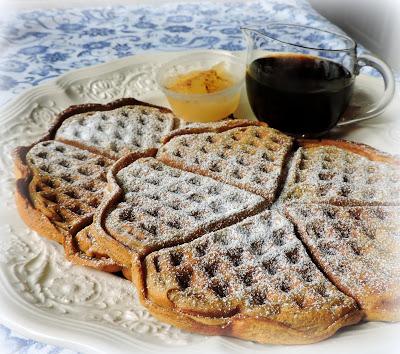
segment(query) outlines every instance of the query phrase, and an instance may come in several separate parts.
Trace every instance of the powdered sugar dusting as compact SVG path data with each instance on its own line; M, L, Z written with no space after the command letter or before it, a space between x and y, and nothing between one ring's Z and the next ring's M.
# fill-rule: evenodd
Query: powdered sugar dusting
M109 233L128 247L135 249L146 247L157 248L170 244L175 244L183 242L197 234L206 232L208 228L219 223L223 224L225 220L235 218L239 213L250 212L265 202L261 197L203 176L198 175L172 168L153 158L145 158L138 160L119 171L116 177L118 183L124 191L124 198L106 218L105 224Z
M27 162L32 171L33 177L30 187L30 195L35 207L45 215L55 224L63 229L68 230L75 224L80 222L82 218L92 214L100 203L106 183L106 172L113 161L105 158L57 141L45 141L35 145L27 154Z
M315 203L324 202L342 205L359 205L400 204L400 166L391 165L387 163L372 161L364 157L346 150L331 146L309 148L300 148L296 153L290 169L288 179L282 197L283 202L297 201Z
M156 148L160 146L161 137L167 134L173 129L174 123L174 114L161 111L158 108L136 105L134 106L125 106L107 111L100 111L78 114L66 119L56 133L56 140L72 141L96 149L101 153L114 158L119 158L131 152L143 151L150 148Z
M328 281L309 257L305 248L294 232L293 225L277 211L293 203L287 210L289 218L296 226L308 251L338 288L352 296L368 311L376 302L393 302L399 292L400 225L399 216L400 207L337 207L328 205L387 205L400 204L400 171L397 166L371 160L343 149L331 146L301 148L295 153L279 203L274 203L288 155L292 148L292 139L273 129L255 125L232 128L218 134L212 129L218 129L227 122L212 125L202 134L202 125L195 125L160 147L160 139L173 129L173 115L156 109L142 106L127 106L110 111L79 114L65 120L55 138L67 142L49 141L35 145L26 157L33 174L30 191L35 206L57 226L67 230L87 216L91 216L101 201L106 183L106 173L113 159L135 152L161 147L156 158L140 159L119 171L115 177L124 194L105 217L105 231L122 244L143 256L160 249L146 257L148 295L154 302L162 298L180 308L213 317L232 316L238 312L255 317L260 316L293 326L323 329L350 312L357 311L356 303ZM81 258L99 257L99 264L114 264L91 236L90 228L81 230L77 239ZM272 204L274 209L243 219ZM71 146L71 142L98 154ZM193 127L198 129L197 134L188 134ZM300 206L305 201L313 204Z
M367 311L385 299L392 299L400 294L400 207L365 206L361 207L344 207L309 205L303 206L292 206L287 208L288 214L297 227L303 240L319 263L332 278L335 284L359 301Z
M158 154L158 158L167 163L171 163L175 166L215 178L231 185L237 186L262 196L272 203L278 188L284 162L292 143L290 138L271 128L254 126L231 129L222 133L207 133L192 135L184 135L175 137L161 148Z
M201 237L187 244L154 252L146 258L147 285L149 296L165 297L172 301L180 308L197 313L210 313L219 312L218 316L230 314L234 311L255 316L260 316L284 321L289 325L300 321L302 326L322 326L327 317L329 322L336 320L349 310L357 308L354 301L336 289L321 273L310 259L300 241L296 238L292 225L281 215L275 211L265 211L260 214L248 218L237 224ZM320 314L310 319L310 314L316 311Z

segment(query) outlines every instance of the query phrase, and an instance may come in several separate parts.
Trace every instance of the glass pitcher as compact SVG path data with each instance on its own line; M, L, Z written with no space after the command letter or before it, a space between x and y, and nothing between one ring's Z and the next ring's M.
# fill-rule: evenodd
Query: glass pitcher
M247 57L246 86L250 105L255 115L259 120L267 122L270 126L295 136L306 137L321 136L336 126L340 126L372 118L382 113L393 98L395 85L392 71L382 60L370 54L357 54L355 41L344 35L309 27L290 24L271 23L261 28L242 27L248 44ZM379 71L384 80L385 90L381 99L361 114L350 119L340 121L352 97L355 78L363 66L370 66Z

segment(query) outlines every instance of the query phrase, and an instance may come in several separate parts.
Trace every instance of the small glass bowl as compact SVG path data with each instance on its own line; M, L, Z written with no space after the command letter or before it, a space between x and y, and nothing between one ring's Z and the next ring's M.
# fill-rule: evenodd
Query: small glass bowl
M232 114L237 108L239 104L241 88L244 82L245 68L245 63L236 56L227 52L217 51L208 51L206 52L196 52L176 58L164 64L159 70L156 77L157 83L162 91L166 96L171 108L178 117L186 121L195 122L208 122L220 120ZM200 94L178 93L167 88L168 84L179 76L196 70L205 71L222 62L224 63L224 69L231 77L233 81L233 85L225 89L216 92Z

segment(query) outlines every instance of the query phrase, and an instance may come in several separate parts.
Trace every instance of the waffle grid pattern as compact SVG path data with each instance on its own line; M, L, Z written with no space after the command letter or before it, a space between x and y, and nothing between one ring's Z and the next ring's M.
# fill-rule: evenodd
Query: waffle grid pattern
M400 255L398 242L399 224L383 238L372 230L368 222L388 214L388 223L398 215L377 205L399 205L400 171L397 166L373 161L344 149L328 146L294 148L292 139L277 131L261 125L227 126L225 130L223 124L208 130L197 126L193 135L188 126L183 134L173 134L173 115L158 117L152 113L155 108L128 106L110 111L78 114L66 119L56 133L55 140L40 142L32 147L25 158L33 175L29 190L35 208L67 233L86 218L95 215L94 227L82 224L75 240L84 258L113 258L117 265L130 266L104 246L97 229L96 217L103 217L101 231L144 261L144 292L154 305L211 318L232 318L238 313L255 318L261 317L298 328L314 328L321 333L342 318L343 324L331 329L331 335L341 326L359 321L360 315L355 300L368 312L368 302L343 288L340 277L360 282L353 287L377 293L377 298L386 291L384 280L398 280L399 267L389 260ZM159 149L156 158L140 158L140 153L132 162L126 154ZM367 267L379 257L386 260L372 275L371 268L363 273L360 266ZM113 182L119 189L118 200L113 199ZM294 149L294 153L284 181L286 165ZM163 135L169 135L168 141L162 146L159 141ZM391 247L379 247L379 237ZM362 219L367 207L371 216ZM108 182L108 199L103 195ZM112 163L122 156L121 160L111 168ZM120 162L127 160L127 164L119 168ZM340 272L339 280L332 275ZM351 205L365 206L347 209ZM301 208L305 201L312 203ZM348 323L344 318L351 313Z
M375 316L372 312L384 297L398 299L400 292L400 263L400 208L376 206L372 207L345 207L327 206L319 207L314 205L305 207L293 206L287 208L287 215L298 228L300 236L325 271L340 288L359 302L371 319ZM391 319L392 314L384 313L385 319ZM393 313L400 311L394 307Z
M106 174L113 161L108 159L57 141L46 141L35 145L27 154L28 166L33 170L33 178L30 184L30 190L34 205L40 211L59 227L65 230L71 229L73 225L81 222L83 218L92 215L101 202L104 188L107 182Z
M189 136L185 135L175 137L161 148L158 154L159 158L166 163L204 175L209 176L221 181L263 196L271 204L274 200L279 184L282 170L286 157L292 146L292 140L278 131L265 127L252 126L236 128L220 133L206 133Z
M283 194L283 201L288 202L294 201L296 202L327 203L341 205L400 205L400 169L396 166L380 163L336 147L325 147L301 148L295 153L286 188Z
M153 158L146 158L138 160L119 171L116 177L118 183L124 191L124 198L105 219L105 226L111 235L122 242L125 246L133 248L138 247L159 248L166 244L181 242L194 234L198 234L200 229L209 229L211 225L217 224L242 212L253 209L264 203L263 198L203 176L172 168Z
M153 253L146 258L146 271L149 275L148 280L149 298L166 297L185 310L215 314L217 308L220 316L228 315L235 311L251 315L261 314L273 318L279 318L281 311L284 316L288 312L301 316L318 308L322 318L327 313L332 316L342 315L341 311L344 306L352 306L352 300L336 289L322 274L310 259L301 243L296 237L292 226L285 218L275 211L264 211L237 224L209 234L189 243Z
M158 148L161 143L161 138L172 131L174 127L174 115L171 113L162 112L157 108L135 105L137 106L125 106L108 111L102 112L92 112L77 114L65 120L57 132L55 139L57 140L70 142L82 147L91 149L96 152L110 157L116 159L132 152L143 151L150 149Z

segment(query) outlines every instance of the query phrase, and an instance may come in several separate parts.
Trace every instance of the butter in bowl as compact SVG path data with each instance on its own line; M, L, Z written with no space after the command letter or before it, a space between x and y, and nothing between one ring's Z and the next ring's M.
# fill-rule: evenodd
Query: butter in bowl
M171 108L178 117L189 122L208 122L221 120L237 110L239 103L241 89L244 81L245 69L245 63L240 60L237 56L229 53L217 51L209 51L205 52L196 52L176 58L168 62L161 67L157 75L157 81L160 88L167 98Z

